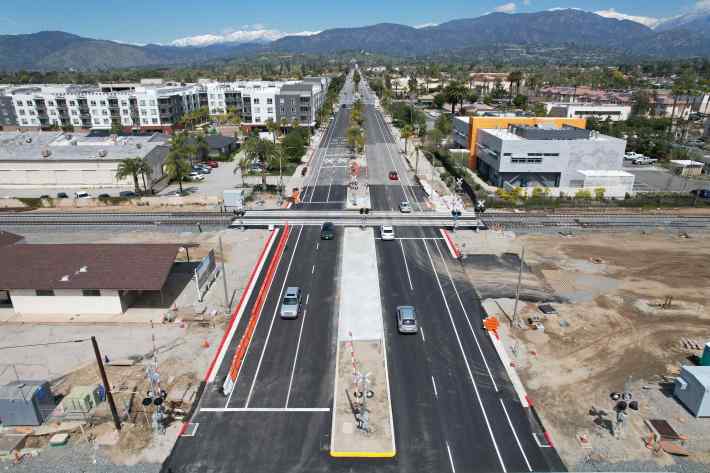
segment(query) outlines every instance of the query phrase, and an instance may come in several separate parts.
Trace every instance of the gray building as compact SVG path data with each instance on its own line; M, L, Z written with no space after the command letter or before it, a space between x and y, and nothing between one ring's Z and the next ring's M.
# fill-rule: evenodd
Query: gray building
M707 139L705 140L710 139L710 118L706 118L704 124L704 138Z
M682 366L680 376L675 380L674 389L674 395L690 411L697 417L710 417L710 366Z
M0 387L0 423L4 426L37 426L42 424L55 407L54 397L48 382L44 381L18 381Z
M287 83L282 86L276 97L276 115L277 121L284 119L290 122L297 120L301 126L313 127L316 123L318 112L325 101L325 97L327 90L327 81L325 78L315 77L313 78L304 78L302 81L294 83Z
M5 89L0 87L0 131L9 127L14 129L17 125L17 118L12 97L5 95Z
M559 188L571 193L576 189L604 187L608 197L624 196L626 192L632 192L634 175L622 171L626 141L584 129L566 126L561 128L529 126L511 126L507 128L479 130L476 153L477 170L480 176L499 187L536 187Z

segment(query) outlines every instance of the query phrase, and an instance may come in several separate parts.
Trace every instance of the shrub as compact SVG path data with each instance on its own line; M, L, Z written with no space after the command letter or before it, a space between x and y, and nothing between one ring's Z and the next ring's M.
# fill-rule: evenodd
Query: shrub
M604 199L605 192L605 188L601 187L594 189L595 198L600 201Z
M586 200L588 200L592 198L592 194L589 190L581 189L582 190L577 191L575 195L575 199Z

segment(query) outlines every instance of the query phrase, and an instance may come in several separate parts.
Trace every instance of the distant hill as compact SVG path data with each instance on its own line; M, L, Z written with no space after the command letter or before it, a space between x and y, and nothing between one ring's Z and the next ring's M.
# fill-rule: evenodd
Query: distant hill
M710 57L710 15L692 15L667 21L654 30L633 21L609 18L572 8L539 12L515 14L493 13L476 18L454 20L435 26L419 28L390 23L383 23L364 27L328 29L312 36L288 36L267 44L243 44L225 43L202 47L185 47L154 45L139 46L82 37L64 32L48 31L23 35L0 35L0 70L98 70L158 66L197 65L265 52L328 55L358 51L404 57L440 56L454 59L458 54L495 53L517 47L555 48L574 58L587 51L594 57L644 57L661 58Z

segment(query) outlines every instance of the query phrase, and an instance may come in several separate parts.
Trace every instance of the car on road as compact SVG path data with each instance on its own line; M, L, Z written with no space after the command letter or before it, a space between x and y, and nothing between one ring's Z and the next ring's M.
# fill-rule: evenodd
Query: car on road
M382 225L380 228L381 239L384 240L394 240L395 238L394 228L390 225Z
M645 156L642 156L642 157L634 159L632 164L639 165L649 165L653 164L657 162L657 159L650 158Z
M288 287L282 300L280 312L280 317L284 319L293 319L297 318L300 311L301 297L301 291L299 287Z
M126 198L130 198L137 197L137 195L135 192L131 191L122 191L120 192L119 193L119 197Z
M57 198L61 199L65 199L69 197L67 193L65 192L61 192L57 193Z
M390 180L395 181L399 180L399 177L397 171L390 171L388 176Z
M320 234L320 238L323 240L330 240L334 238L335 234L335 228L333 222L324 222L321 228Z
M74 195L76 199L84 199L91 198L91 196L88 192L82 191L80 192L75 192Z
M403 213L411 213L412 209L409 203L410 202L404 201L402 202L400 202L399 207L400 212Z
M691 191L691 194L703 199L710 199L710 189L696 189Z
M624 160L630 161L634 161L636 159L644 157L644 156L638 153L634 152L626 152L624 156Z
M415 307L410 306L398 306L396 310L397 314L397 328L399 333L406 334L410 334L417 333L418 327Z

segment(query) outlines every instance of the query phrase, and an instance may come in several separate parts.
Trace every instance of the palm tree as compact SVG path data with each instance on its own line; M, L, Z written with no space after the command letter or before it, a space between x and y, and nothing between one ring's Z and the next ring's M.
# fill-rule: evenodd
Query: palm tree
M173 148L172 147L167 156L164 164L164 168L171 180L175 180L178 182L180 194L183 192L182 182L189 174L192 168L189 162L184 155L184 150Z
M458 104L462 104L467 94L467 90L464 85L458 82L452 82L444 88L443 93L446 101L450 103L452 108L452 115L455 115L456 105Z
M116 177L118 180L122 180L128 177L132 177L134 182L134 186L136 193L140 192L139 182L138 179L138 175L141 171L140 165L139 158L124 158L118 165L116 173Z
M209 154L209 145L203 133L199 133L195 138L194 147L195 151L200 159L205 159Z
M513 94L513 86L515 86L515 95L519 94L520 84L523 78L523 75L521 71L516 70L509 73L507 78L509 83L509 94L512 98Z
M414 130L411 125L406 125L402 128L401 132L401 136L405 141L405 154L407 154L408 144L409 139L413 136L414 136Z
M147 193L148 191L146 180L146 176L151 177L153 170L149 162L144 158L136 158L138 162L138 167L142 178L144 191Z
M265 124L268 131L272 133L273 141L274 145L276 142L277 134L279 130L279 124L278 124L272 119L270 118L266 120Z
M360 147L359 145L363 135L363 131L360 127L356 126L352 126L347 129L347 142L353 152L358 151Z
M275 144L268 140L261 139L257 137L249 137L243 145L245 157L250 161L248 162L259 161L262 165L262 187L266 189L266 170L270 163L275 159L279 157L279 149Z
M238 161L237 165L234 169L233 173L236 174L237 170L240 171L242 183L242 187L246 187L245 184L245 175L249 167L250 163L250 159L245 155Z

